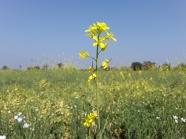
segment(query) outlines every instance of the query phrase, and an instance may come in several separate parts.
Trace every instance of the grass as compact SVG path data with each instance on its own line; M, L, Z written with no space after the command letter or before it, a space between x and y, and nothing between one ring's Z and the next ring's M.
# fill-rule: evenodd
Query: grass
M35 70L31 71L23 70L14 70L0 71L0 135L4 135L9 139L63 139L71 138L75 139L94 138L97 134L97 121L92 124L90 128L84 127L84 119L87 114L95 111L96 103L96 98L94 82L88 83L89 73L85 71L67 70ZM99 71L99 101L101 127L103 138L110 139L114 138L133 139L185 139L186 137L186 113L186 72L179 70L172 70L168 71L144 71L140 72L128 71Z

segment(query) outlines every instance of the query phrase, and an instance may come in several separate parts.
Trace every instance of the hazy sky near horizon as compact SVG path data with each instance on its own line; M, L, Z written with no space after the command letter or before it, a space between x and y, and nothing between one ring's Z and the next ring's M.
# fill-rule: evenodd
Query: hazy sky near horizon
M26 68L29 65L40 65L48 63L52 64L56 62L71 63L76 64L80 67L91 65L91 59L80 60L78 55L79 51L84 50L89 52L93 57L95 54L95 49L92 45L93 40L85 35L85 31L92 23L101 22L106 22L117 39L117 42L111 42L105 52L100 54L100 60L108 59L112 58L111 65L119 66L122 65L129 65L134 62L152 61L162 65L167 60L173 64L177 61L186 63L186 0L118 0L114 1L110 0L56 0L0 0L0 69L3 65L7 65L13 68L17 68L21 65Z

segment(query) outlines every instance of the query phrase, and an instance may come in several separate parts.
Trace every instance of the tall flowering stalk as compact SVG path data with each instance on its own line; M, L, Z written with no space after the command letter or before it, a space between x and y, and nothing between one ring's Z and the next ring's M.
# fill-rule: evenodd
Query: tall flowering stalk
M93 44L92 44L95 48L96 46L96 54L95 58L90 56L88 52L84 51L82 51L79 53L79 57L82 59L84 59L86 57L92 58L95 62L96 66L94 71L93 63L87 70L92 73L88 79L88 82L92 81L90 80L95 80L96 84L96 116L98 120L98 129L96 130L100 131L100 122L99 105L99 100L98 83L98 66L99 54L104 51L105 51L108 46L110 40L116 41L116 38L112 37L114 36L113 33L110 32L109 34L108 30L110 29L107 25L106 23L102 22L97 22L97 24L93 24L89 27L90 28L84 31L88 34L85 35L88 36L94 40ZM104 70L105 69L107 68L110 61L111 60L106 59L102 62L101 66ZM87 119L86 121L84 124L84 125L89 127L91 125L90 121L87 125ZM92 121L94 120L89 120Z

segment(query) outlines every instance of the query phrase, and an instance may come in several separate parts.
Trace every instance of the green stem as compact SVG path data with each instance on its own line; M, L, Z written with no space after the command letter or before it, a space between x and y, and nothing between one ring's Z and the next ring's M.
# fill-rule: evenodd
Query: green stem
M99 51L99 47L97 44L96 57L96 105L97 109L98 121L98 129L97 127L98 138L100 138L100 134L99 136L100 130L100 121L99 108L99 99L98 86L98 61ZM98 34L98 38L99 40L99 36Z
M86 56L89 57L95 61L96 61L96 59L90 56Z

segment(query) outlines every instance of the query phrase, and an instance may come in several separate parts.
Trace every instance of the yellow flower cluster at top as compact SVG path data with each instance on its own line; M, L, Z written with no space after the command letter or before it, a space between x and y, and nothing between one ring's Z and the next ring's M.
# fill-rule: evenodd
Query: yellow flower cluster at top
M97 22L97 24L93 24L89 27L90 28L84 31L88 34L85 35L90 37L94 40L93 45L94 46L98 47L97 48L97 53L96 51L97 58L94 58L90 56L88 52L84 51L79 52L79 56L82 60L83 59L86 57L92 58L95 62L97 61L99 53L103 51L107 48L110 39L114 41L116 41L116 38L112 37L114 36L113 33L109 33L108 30L110 29L105 22ZM106 59L102 62L101 66L104 70L105 69L107 68L110 61L111 60ZM88 81L90 82L91 80L96 79L96 74L94 73L92 73L91 77L90 75ZM88 72L93 72L95 71L92 63L92 66L88 67ZM98 69L96 69L97 72ZM98 51L99 50L100 48L100 51ZM97 68L97 64L96 67Z
M98 46L100 47L102 51L104 51L108 45L108 41L106 42L103 41L108 40L113 39L111 40L116 41L116 38L112 37L114 36L113 33L109 33L108 30L110 29L107 25L106 23L102 22L97 22L97 24L92 24L87 31L86 29L85 32L89 33L85 35L88 36L92 38L95 42L94 41L93 46ZM105 32L105 35L104 36L100 36L102 32Z
M90 127L91 124L97 116L97 114L92 113L88 114L88 115L85 119L84 126Z

